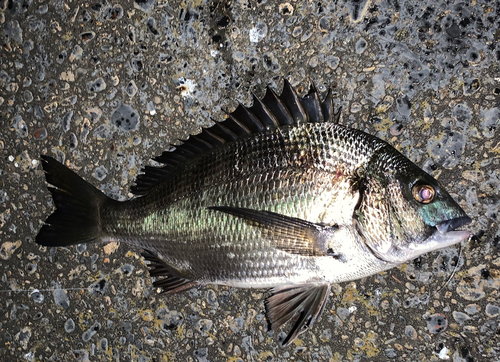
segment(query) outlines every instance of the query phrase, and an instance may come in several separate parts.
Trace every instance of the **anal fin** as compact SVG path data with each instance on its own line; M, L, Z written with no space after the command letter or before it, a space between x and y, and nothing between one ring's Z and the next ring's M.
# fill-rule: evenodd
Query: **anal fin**
M317 283L315 284L308 284L288 285L276 287L271 290L271 294L265 302L266 308L266 314L271 326L271 329L275 330L289 321L293 321L293 326L283 342L283 347L288 346L299 335L308 329L320 316L325 306L330 290L330 284L326 283Z
M199 283L179 276L175 269L164 262L155 254L147 250L145 250L141 255L148 261L149 273L151 277L165 277L157 280L153 283L154 287L162 289L162 294L175 294L190 289Z

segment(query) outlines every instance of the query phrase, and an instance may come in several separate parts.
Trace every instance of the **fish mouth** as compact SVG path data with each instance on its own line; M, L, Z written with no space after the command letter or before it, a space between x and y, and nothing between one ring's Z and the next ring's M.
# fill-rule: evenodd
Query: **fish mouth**
M470 231L460 230L454 230L468 224L472 222L471 218L467 216L462 216L456 218L450 219L443 222L435 225L435 232L426 240L426 244L433 249L439 249L454 245L470 238Z
M456 218L449 220L447 220L435 226L438 231L442 234L450 232L460 227L468 224L472 222L471 218L467 216L463 216L461 217Z

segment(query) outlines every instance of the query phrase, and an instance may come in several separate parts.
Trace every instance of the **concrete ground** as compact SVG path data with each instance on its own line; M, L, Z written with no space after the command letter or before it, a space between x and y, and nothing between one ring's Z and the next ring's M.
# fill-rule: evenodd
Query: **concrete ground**
M500 200L500 5L493 1L294 1L178 1L152 0L108 2L0 0L1 49L0 72L0 361L458 361L500 361L500 234L498 221ZM265 290L245 290L210 285L169 297L157 295L139 251L122 244L72 246L65 248L43 248L34 243L35 235L53 208L39 161L40 153L58 158L113 198L129 199L129 188L143 166L173 143L224 117L224 110L232 110L239 102L250 104L251 92L262 95L267 85L280 91L285 77L304 94L312 80L323 93L330 87L337 93L337 104L342 107L342 123L369 132L391 143L410 159L439 179L473 219L471 240L458 247L427 254L405 265L374 276L334 286L321 320L286 349L278 346L285 332L269 332L264 312Z

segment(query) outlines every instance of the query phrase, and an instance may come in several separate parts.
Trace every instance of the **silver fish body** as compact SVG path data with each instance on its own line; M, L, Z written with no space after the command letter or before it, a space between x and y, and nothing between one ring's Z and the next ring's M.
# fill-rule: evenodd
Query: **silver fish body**
M43 155L47 181L57 187L51 189L58 210L47 219L37 238L38 244L55 246L94 241L122 241L145 250L144 257L151 262L151 276L162 277L154 283L168 293L180 292L197 284L219 284L249 288L273 288L266 302L267 314L274 329L292 319L295 323L283 344L288 344L319 317L324 306L331 283L357 279L391 268L427 252L455 244L470 237L468 232L453 230L471 221L439 183L385 142L363 132L337 124L330 93L322 103L314 87L301 99L286 81L283 92L280 96L269 90L262 100L255 98L252 108L238 107L226 120L190 138L173 152L165 152L156 160L166 165L159 168L147 167L132 190L139 196L123 203L108 198L54 160ZM77 195L76 188L86 191Z

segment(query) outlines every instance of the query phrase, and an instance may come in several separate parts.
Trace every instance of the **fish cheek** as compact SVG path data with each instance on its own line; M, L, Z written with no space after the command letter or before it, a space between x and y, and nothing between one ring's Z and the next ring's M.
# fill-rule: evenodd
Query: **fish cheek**
M364 184L364 188L360 188L360 198L357 207L354 212L353 217L358 233L368 247L378 256L388 252L391 247L391 231L388 222L390 217L390 213L386 203L387 197L386 190L380 182L374 178L368 178Z
M413 244L425 239L423 231L426 227L414 204L406 198L401 185L396 179L388 179L385 185L375 180L370 180L355 215L358 233L362 236L365 243L378 259L393 263L400 263L407 260L406 254Z
M421 240L426 240L428 228L419 210L421 204L418 204L414 201L412 196L405 191L404 186L395 181L390 185L390 194L393 195L390 199L390 207L392 211L391 219L394 231L398 236L399 243L402 245L420 241Z

